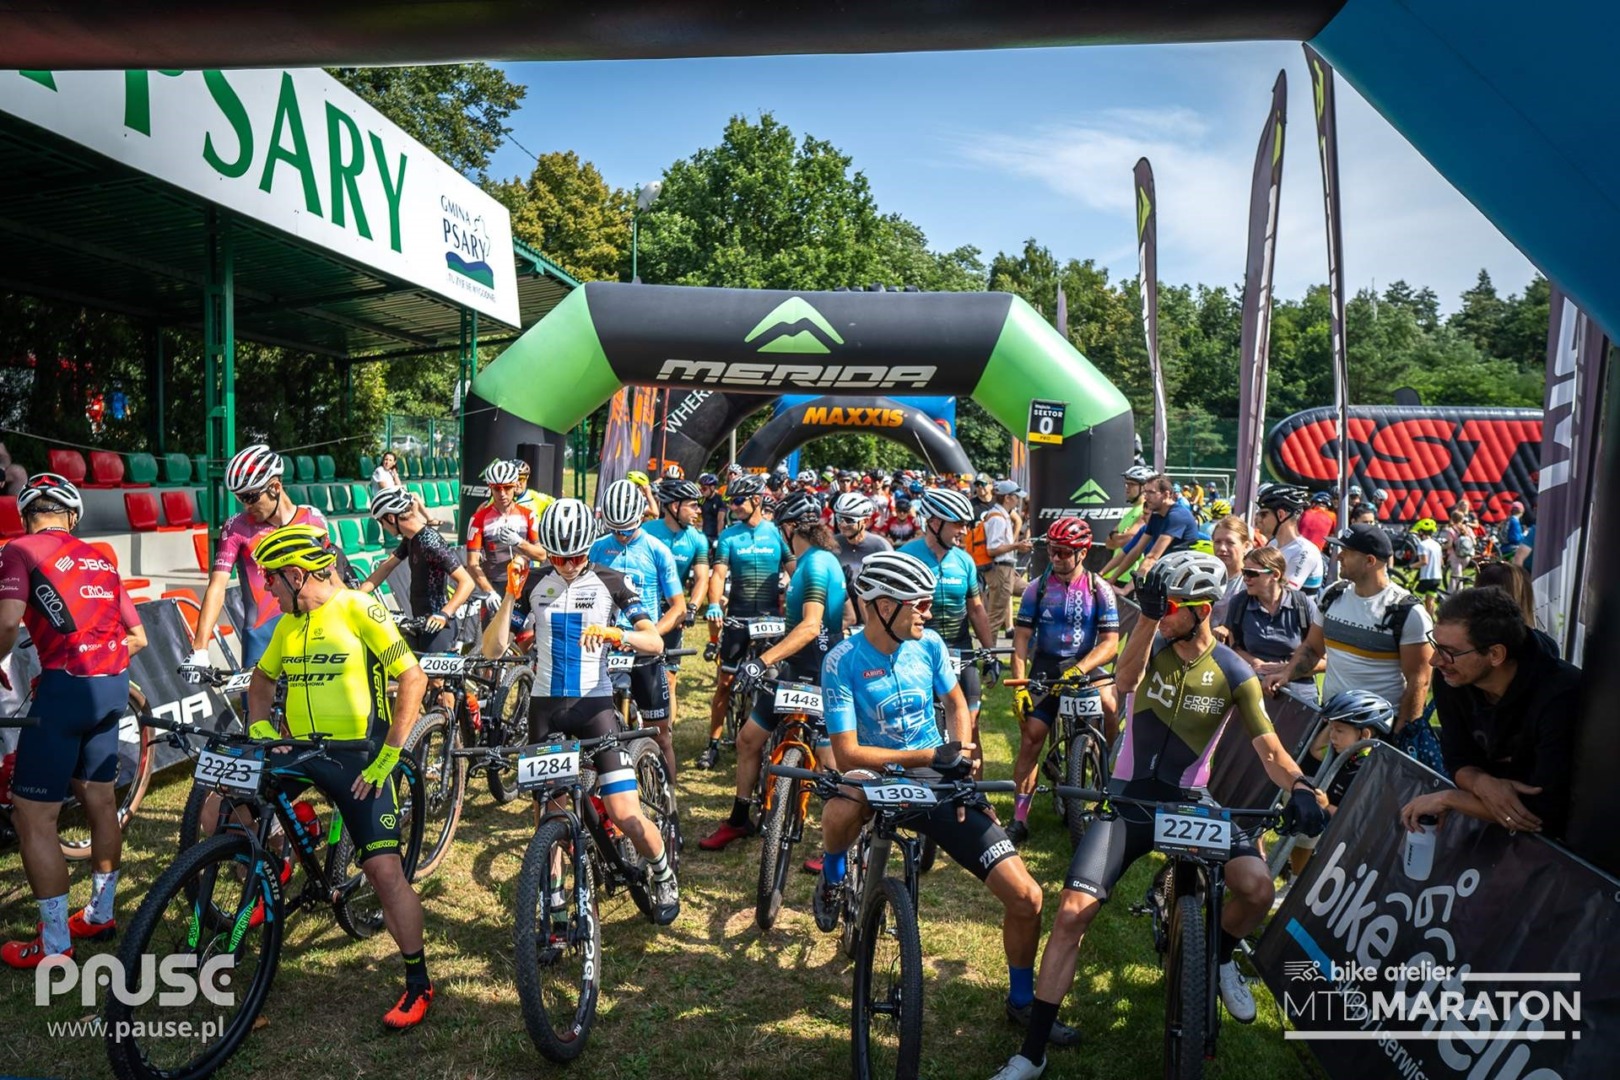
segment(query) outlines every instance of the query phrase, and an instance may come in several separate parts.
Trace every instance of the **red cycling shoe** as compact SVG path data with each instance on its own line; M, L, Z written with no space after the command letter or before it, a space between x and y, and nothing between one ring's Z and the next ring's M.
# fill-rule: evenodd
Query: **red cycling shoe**
M398 1002L383 1018L384 1025L398 1031L420 1024L425 1018L434 996L434 990L430 987L423 991L418 991L407 988Z
M726 821L708 836L699 841L699 847L706 851L720 851L736 840L743 839L753 835L755 831L752 824L737 826Z
M9 941L0 946L0 960L10 967L23 970L32 970L47 962L59 958L72 960L74 953L71 947L63 954L46 954L42 937L37 937L31 941Z

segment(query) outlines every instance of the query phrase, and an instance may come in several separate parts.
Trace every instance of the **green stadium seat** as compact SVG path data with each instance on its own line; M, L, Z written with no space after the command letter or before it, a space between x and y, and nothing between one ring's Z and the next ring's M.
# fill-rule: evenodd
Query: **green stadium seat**
M283 485L286 492L295 505L307 505L309 497L308 488L301 484L292 483Z
M349 514L352 510L352 496L349 486L345 484L328 484L323 485L332 503L334 512L340 514Z
M359 460L359 477L363 480L369 480L376 467L376 461L369 455L360 455Z
M333 545L341 547L340 540L340 536L336 520L332 519L327 519L326 524L327 533L330 541Z
M296 478L299 482L308 483L314 482L317 478L313 458L307 455L299 455L294 459L296 467Z
M350 495L352 509L356 512L368 512L370 507L370 496L367 484L355 482L347 485Z
M447 458L441 456L434 459L435 465L435 475L441 478L449 476L449 462Z
M282 478L284 483L289 480L302 480L307 482L307 478L298 476L296 470L294 457L284 454L279 455L283 470Z
M396 471L402 480L414 477L413 469L414 459L408 456L401 454L396 454Z
M184 485L190 483L193 478L193 468L191 462L185 455L177 453L165 454L162 462L164 475L164 483L170 485Z
M423 492L423 499L426 506L435 508L441 505L440 494L436 480L421 481Z
M361 520L362 533L366 547L372 550L384 550L386 543L392 538L385 535L379 522L369 516Z
M330 455L323 454L316 457L315 462L317 477L321 482L332 482L336 477L336 468L334 458Z
M448 480L438 481L440 506L450 506L456 504L456 482Z
M362 552L364 545L359 520L353 517L337 518L337 527L339 538L339 547L353 560Z
M151 485L158 481L158 466L155 457L149 453L132 453L127 455L126 484Z
M207 460L206 456L200 454L191 456L193 482L204 483L208 480Z
M323 516L330 515L334 512L332 501L325 485L308 485L308 504L321 512Z

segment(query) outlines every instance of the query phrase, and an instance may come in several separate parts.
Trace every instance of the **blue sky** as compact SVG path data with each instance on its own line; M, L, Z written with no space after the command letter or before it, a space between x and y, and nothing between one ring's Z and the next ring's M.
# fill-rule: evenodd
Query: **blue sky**
M1094 258L1117 278L1136 274L1130 172L1138 156L1152 160L1158 193L1161 279L1172 282L1237 283L1243 273L1248 187L1256 145L1277 70L1287 68L1290 98L1276 277L1277 296L1294 297L1325 276L1325 246L1308 77L1298 44L1273 42L1198 46L1130 46L951 53L509 64L509 75L530 87L526 104L511 122L515 140L534 153L570 148L597 165L611 184L628 188L658 177L667 165L717 141L730 115L772 112L801 136L809 132L840 147L869 178L879 207L917 222L937 250L972 244L986 254L1017 250L1032 235L1061 258ZM1447 311L1484 266L1504 294L1521 290L1534 270L1510 243L1341 79L1338 84L1346 272L1352 290L1401 278L1434 287ZM500 177L527 175L533 161L509 141L491 168Z

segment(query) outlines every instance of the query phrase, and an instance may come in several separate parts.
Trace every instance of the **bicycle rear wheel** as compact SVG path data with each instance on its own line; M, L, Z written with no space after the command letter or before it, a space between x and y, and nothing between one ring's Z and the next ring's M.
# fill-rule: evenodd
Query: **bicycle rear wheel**
M484 742L485 746L521 745L526 739L528 710L532 691L533 673L528 667L509 666L502 678L491 711L484 717ZM488 789L498 805L506 805L519 794L514 774L493 767L486 770Z
M122 832L138 810L150 783L153 765L153 746L150 729L140 725L138 718L145 711L146 701L140 691L131 687L126 715L121 719L117 774L114 781L118 824ZM62 805L58 819L59 837L64 856L72 861L90 858L90 821L84 808L77 800L71 799Z
M1201 1080L1204 1074L1204 1054L1208 997L1207 958L1203 908L1197 895L1179 895L1172 910L1168 952L1165 965L1166 998L1164 1054L1166 1080Z
M596 1007L600 975L600 934L590 862L581 851L576 853L569 821L555 817L541 824L528 845L518 879L515 937L515 978L526 1028L537 1049L552 1062L565 1063L579 1056L586 1047Z
M118 955L127 979L125 997L136 997L143 965L164 964L170 956L196 957L199 995L185 1006L166 1003L167 994L153 994L141 1005L125 1005L118 994L110 994L103 1018L111 1071L121 1080L187 1080L212 1074L236 1051L249 1034L265 1000L278 965L282 930L280 886L271 863L256 863L253 846L245 835L221 835L207 838L186 851L160 876L130 922Z
M327 850L326 877L328 885L335 891L334 914L339 925L349 936L361 940L371 937L385 926L380 900L364 876L357 847L348 829L343 827L339 838ZM424 823L416 808L424 805L422 774L411 759L403 757L392 778L398 786L400 857L403 872L407 881L413 881L422 848Z
M631 759L636 774L641 812L646 819L661 835L672 866L679 871L681 836L675 787L669 775L659 747L652 740L639 740Z
M923 1012L922 961L916 915L910 894L900 880L887 877L880 882L870 882L868 887L879 890L862 924L855 962L852 1021L853 1074L860 1080L894 1077L898 1080L914 1080L919 1075Z
M1069 745L1066 757L1066 784L1092 790L1102 790L1105 783L1103 756L1099 742L1088 733L1083 733ZM1095 816L1094 807L1079 798L1065 801L1063 812L1072 846L1077 848Z
M413 880L425 878L437 870L448 852L461 816L466 761L452 755L458 747L455 727L444 713L434 710L419 718L407 739L403 753L412 756L420 771L423 787L423 800L418 806L424 828L422 851Z
M763 930L770 930L778 917L791 865L799 802L799 782L787 777L774 777L771 793L771 805L761 822L762 844L756 895L756 924ZM802 768L803 751L797 747L790 747L783 751L780 763L783 767Z

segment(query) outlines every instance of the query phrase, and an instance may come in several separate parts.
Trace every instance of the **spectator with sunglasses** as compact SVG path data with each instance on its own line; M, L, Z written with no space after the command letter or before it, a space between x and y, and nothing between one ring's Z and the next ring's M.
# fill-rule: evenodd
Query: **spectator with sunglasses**
M1228 645L1262 678L1272 672L1289 670L1293 655L1307 634L1317 614L1314 600L1286 583L1286 560L1279 548L1265 547L1250 550L1244 557L1241 569L1244 592L1231 600L1223 624L1215 634ZM1325 667L1320 659L1313 671L1302 674L1282 688L1313 705L1317 699L1314 675ZM1268 694L1276 694L1277 688L1267 687Z
M254 444L237 453L226 466L224 485L244 508L224 523L192 641L192 654L179 670L189 683L202 684L211 665L207 650L224 607L226 593L233 570L238 574L243 608L242 625L238 627L244 671L256 664L269 644L281 611L271 596L264 573L251 556L262 536L283 526L300 524L326 528L326 521L316 508L294 504L283 486L284 461L265 444Z

